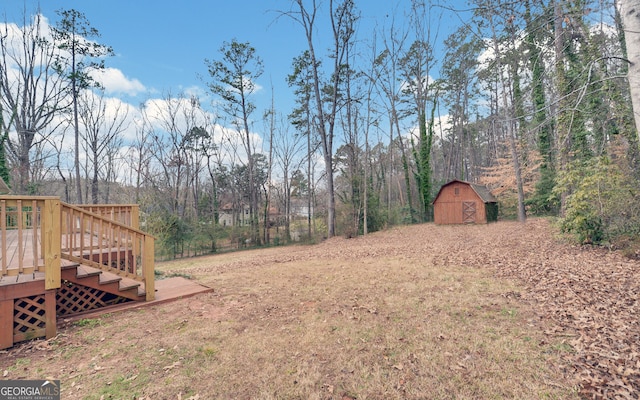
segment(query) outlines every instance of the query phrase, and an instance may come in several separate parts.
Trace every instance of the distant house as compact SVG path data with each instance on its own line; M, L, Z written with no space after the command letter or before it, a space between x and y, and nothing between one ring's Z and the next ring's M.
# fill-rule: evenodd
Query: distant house
M290 208L291 206L290 213L293 218L307 218L309 214L313 215L314 211L313 204L311 204L311 208L309 208L309 203L307 199L303 198L292 198Z
M435 224L484 224L497 221L498 209L497 199L491 193L486 186L471 183L459 180L454 180L442 186L433 202L434 220Z
M250 225L250 209L249 205L245 204L234 205L233 203L226 203L220 208L219 213L218 220L220 225L225 226L246 226Z

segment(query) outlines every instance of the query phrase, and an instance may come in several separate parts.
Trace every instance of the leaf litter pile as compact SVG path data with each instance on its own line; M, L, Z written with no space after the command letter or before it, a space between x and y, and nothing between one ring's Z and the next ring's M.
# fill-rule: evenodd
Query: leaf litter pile
M530 304L541 319L548 321L548 327L544 333L550 337L564 338L571 351L565 353L560 366L569 379L573 379L580 388L580 393L586 398L636 398L640 392L640 318L638 307L638 295L640 291L640 266L638 262L601 248L578 246L562 243L552 236L549 224L543 220L535 220L527 223L524 227L513 226L486 242L483 250L474 246L475 256L458 252L455 261L479 267L488 266L494 267L498 276L516 279L524 285L520 298Z
M638 297L640 290L640 266L637 262L605 249L561 244L549 234L550 229L545 221L537 220L521 228L514 228L511 234L507 231L498 237L490 253L481 253L476 261L468 260L474 264L482 263L495 267L498 276L516 279L524 284L522 299L532 305L540 317L549 321L549 327L544 333L551 337L566 337L571 350L563 358L561 368L568 378L575 380L583 396L589 398L604 398L637 399L640 392L640 318L638 306Z
M640 392L639 321L637 302L640 280L639 263L603 249L570 245L558 238L548 220L534 219L525 223L501 222L484 226L438 226L428 224L397 228L354 239L334 238L317 245L280 247L181 260L156 265L162 272L189 276L215 289L211 293L132 311L111 314L63 327L56 338L25 343L0 353L0 368L4 379L53 378L61 380L64 398L71 399L265 399L351 399L622 398L636 398Z

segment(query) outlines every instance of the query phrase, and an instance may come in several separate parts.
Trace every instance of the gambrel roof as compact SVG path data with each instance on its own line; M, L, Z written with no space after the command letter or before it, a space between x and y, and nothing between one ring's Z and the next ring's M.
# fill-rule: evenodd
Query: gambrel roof
M470 186L473 190L484 203L497 203L498 201L491 193L489 189L486 186L472 183L456 179L455 179L443 185L440 189L437 195L434 197L434 203L444 188L452 184L457 183L461 183Z
M486 203L496 203L498 200L495 198L487 187L483 185L470 183L471 186L478 196Z

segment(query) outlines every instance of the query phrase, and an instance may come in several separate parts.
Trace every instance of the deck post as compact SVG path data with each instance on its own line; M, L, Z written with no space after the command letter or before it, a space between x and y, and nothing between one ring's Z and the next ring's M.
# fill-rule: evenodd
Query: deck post
M56 296L57 290L54 289L50 290L45 290L45 337L48 339L55 337L57 332L56 327L57 322L56 319Z
M132 204L130 209L130 213L131 227L134 228L138 230L140 229L139 214L139 205L137 204Z
M154 300L155 296L155 286L154 255L154 238L150 236L146 236L144 239L143 261L143 272L145 287L146 301L150 301Z
M132 204L129 211L130 226L138 230L140 229L139 214L139 204ZM133 235L132 247L138 251L140 251L140 241L138 235Z
M45 290L60 288L61 282L61 201L57 198L44 200L41 231L43 244L44 248L43 255L45 267Z
M2 238L0 242L0 248L4 252L7 247L7 236L6 231L7 233L6 218L6 200L2 199L4 200L0 200L0 230L2 233ZM7 261L7 257L2 257L1 268L1 274L0 276L4 276L7 272L8 265Z
M14 336L13 327L14 323L13 319L14 309L14 298L8 299L0 300L0 349L8 348L13 346L13 340Z

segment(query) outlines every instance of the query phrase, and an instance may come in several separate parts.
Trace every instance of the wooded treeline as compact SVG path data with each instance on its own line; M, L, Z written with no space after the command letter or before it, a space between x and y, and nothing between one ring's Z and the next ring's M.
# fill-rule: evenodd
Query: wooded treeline
M431 221L433 198L442 184L457 179L486 184L500 200L501 217L524 220L527 215L558 215L563 228L585 242L597 243L623 237L638 237L640 222L638 138L633 106L640 103L628 68L638 66L638 31L624 28L637 22L631 14L635 0L623 3L577 0L507 2L474 0L466 13L414 0L404 14L388 17L372 31L360 31L358 4L353 0L290 0L274 18L294 20L308 45L293 61L287 82L297 101L294 110L279 109L276 94L269 109L259 111L253 100L264 68L259 49L235 40L222 42L219 52L205 61L209 75L204 79L214 101L205 105L200 98L170 93L137 107L106 97L93 72L102 69L110 47L83 40L100 36L79 11L63 11L53 33L43 29L41 15L26 16L21 26L5 24L0 35L0 175L17 194L54 194L74 203L140 203L147 229L159 236L167 256L216 251L221 241L254 245L286 241L301 237L366 234L390 225ZM444 39L436 29L443 14L460 18L459 28Z

